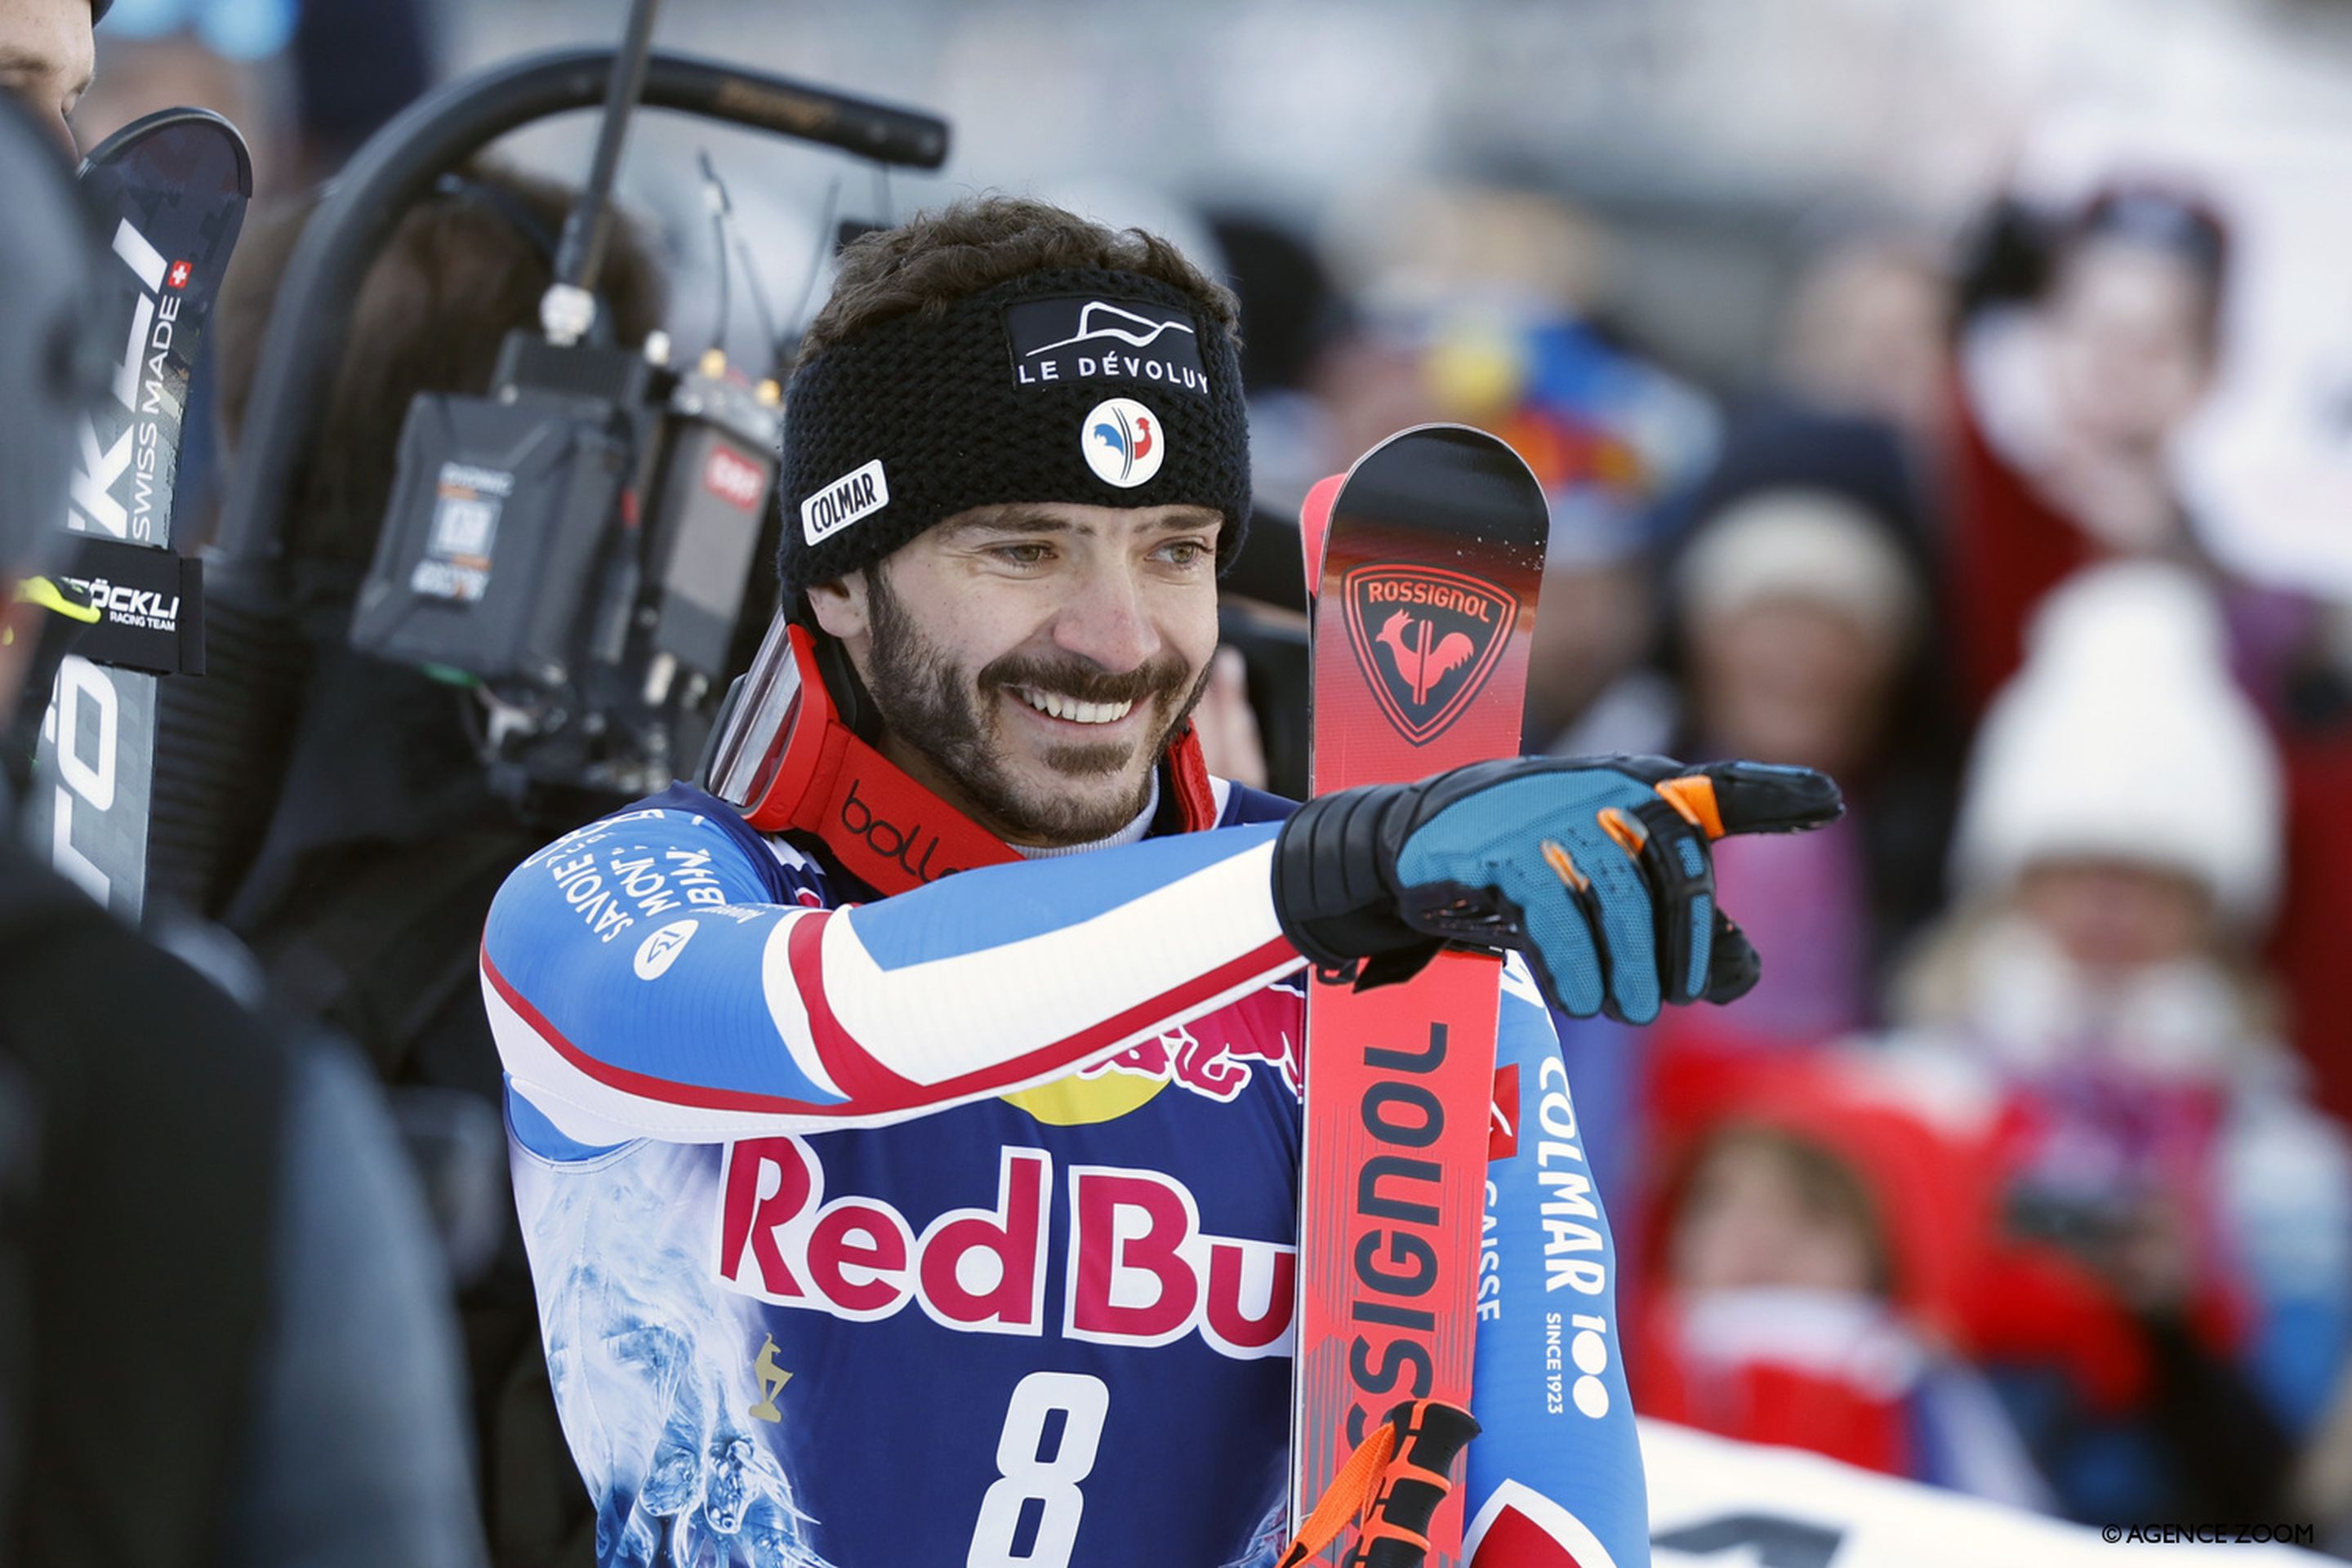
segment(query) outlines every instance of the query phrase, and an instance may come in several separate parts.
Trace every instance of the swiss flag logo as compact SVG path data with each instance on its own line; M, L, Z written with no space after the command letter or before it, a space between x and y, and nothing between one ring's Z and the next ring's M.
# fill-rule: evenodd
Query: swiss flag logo
M167 271L165 281L167 287L174 290L184 289L192 277L191 264L185 260L179 260L173 263Z

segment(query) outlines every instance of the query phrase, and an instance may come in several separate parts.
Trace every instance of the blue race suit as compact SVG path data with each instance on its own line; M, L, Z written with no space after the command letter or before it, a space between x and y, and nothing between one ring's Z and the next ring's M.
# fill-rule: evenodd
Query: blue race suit
M817 861L685 785L562 837L516 869L491 909L483 950L484 992L508 1075L514 1171L555 1395L572 1449L598 1508L601 1563L1233 1568L1273 1563L1285 1537L1300 1112L1301 962L1275 921L1268 869L1283 802L1219 782L1220 827L1072 856L966 871L908 893L849 908ZM1478 1310L1475 1414L1465 1511L1476 1563L1626 1568L1647 1562L1645 1502L1613 1300L1613 1258L1546 1010L1516 960L1507 969Z

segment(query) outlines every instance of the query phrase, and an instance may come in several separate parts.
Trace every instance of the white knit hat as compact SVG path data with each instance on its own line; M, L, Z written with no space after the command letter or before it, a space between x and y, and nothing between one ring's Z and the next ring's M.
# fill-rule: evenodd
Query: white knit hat
M1916 635L1924 598L1915 570L1881 524L1855 502L1832 491L1805 488L1771 488L1739 498L1704 523L1677 567L1676 584L1689 619L1718 617L1761 600L1790 597L1826 605L1847 616L1875 639L1900 649Z
M1999 890L2034 862L2061 858L2111 858L2179 871L2207 889L2223 915L2243 929L2260 928L2273 913L2280 874L2283 800L2279 762L2261 716L2233 683L2227 666L2224 626L2210 591L2183 568L2145 560L2088 569L2052 594L2033 622L2026 664L1989 709L1975 745L1954 848L1955 880L1969 890Z

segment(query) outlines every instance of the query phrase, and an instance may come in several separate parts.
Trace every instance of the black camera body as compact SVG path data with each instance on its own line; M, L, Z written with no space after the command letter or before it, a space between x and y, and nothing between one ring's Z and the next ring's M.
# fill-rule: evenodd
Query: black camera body
M658 787L701 747L746 624L764 626L773 592L754 595L773 554L772 505L781 410L772 382L755 387L730 380L715 356L683 373L637 353L509 333L488 398L426 395L415 399L401 433L395 483L376 556L358 597L350 636L359 648L479 688L487 696L494 761L531 781L632 792Z

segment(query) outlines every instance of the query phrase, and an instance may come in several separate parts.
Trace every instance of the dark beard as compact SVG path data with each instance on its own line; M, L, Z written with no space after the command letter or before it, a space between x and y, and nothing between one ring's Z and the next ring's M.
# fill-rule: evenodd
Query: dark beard
M1155 769L1207 686L1209 666L1190 680L1182 658L1170 651L1125 674L1109 674L1082 661L1043 659L1018 654L1003 655L968 679L924 633L877 567L866 572L871 626L866 687L884 725L965 793L989 825L1015 839L1050 846L1082 844L1113 835L1142 812L1153 784L1147 769L1131 795L1104 805L1047 791L1042 798L1025 793L1003 764L983 700L997 691L1017 687L1059 694L1083 701L1150 703L1164 714L1163 727L1149 753ZM1072 742L1044 752L1047 767L1075 780L1115 775L1132 762L1129 744Z

